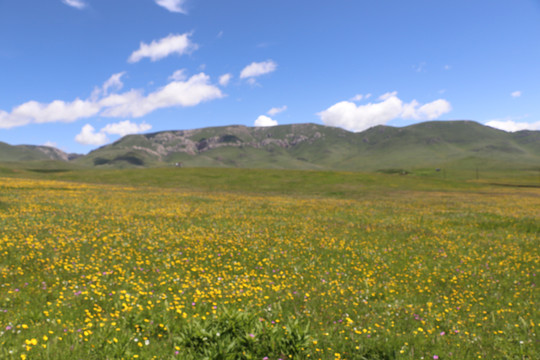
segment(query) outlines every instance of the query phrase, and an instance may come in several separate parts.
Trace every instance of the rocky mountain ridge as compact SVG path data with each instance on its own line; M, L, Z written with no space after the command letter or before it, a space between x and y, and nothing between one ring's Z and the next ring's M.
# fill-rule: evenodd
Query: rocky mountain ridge
M10 145L6 143L0 142L0 161L35 161L44 160L69 161L74 160L82 155L77 154L69 154L61 150L51 146L29 145Z
M252 128L255 134L251 133L250 128L242 126L229 126L219 130L223 133L208 137L198 138L196 136L206 129L174 131L161 132L147 135L138 135L146 138L149 144L141 145L132 145L132 150L139 150L162 159L169 155L176 153L185 153L191 155L196 155L204 152L222 147L235 147L240 148L247 147L259 149L271 146L287 149L298 145L304 142L312 143L316 140L324 137L324 135L317 131L309 136L302 134L292 132L287 134L282 138L275 138L270 131L265 131L260 128ZM112 145L121 145L123 141L121 140ZM257 132L262 132L261 136L257 136Z
M377 126L356 134L342 129L314 124L296 124L271 127L249 127L238 125L187 130L176 130L145 134L129 135L113 143L95 150L77 161L90 166L153 166L181 162L188 166L272 167L279 168L366 170L382 167L398 167L416 165L431 165L463 158L474 157L526 163L533 163L540 158L540 131L509 133L469 121L432 121L399 128L384 126Z
M540 164L540 131L523 131L510 133L485 126L472 121L431 121L403 127L377 126L358 133L354 133L338 128L314 124L295 124L270 127L250 127L235 125L187 130L176 130L142 134L128 135L110 144L100 147L83 156L68 154L57 149L43 146L0 146L0 161L44 160L49 159L66 162L85 167L141 167L168 166L181 163L185 166L204 167L232 167L349 170L373 170L391 168L435 167L462 161L486 164L515 164L531 168Z

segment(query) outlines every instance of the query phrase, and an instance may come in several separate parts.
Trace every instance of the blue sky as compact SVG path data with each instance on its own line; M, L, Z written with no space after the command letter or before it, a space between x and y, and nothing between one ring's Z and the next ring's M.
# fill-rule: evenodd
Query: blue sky
M358 131L380 124L402 126L426 120L472 120L510 131L540 128L540 0L336 0L332 1L232 0L0 0L0 140L12 144L49 144L68 152L84 153L131 133L187 129L235 124L254 126L313 122Z

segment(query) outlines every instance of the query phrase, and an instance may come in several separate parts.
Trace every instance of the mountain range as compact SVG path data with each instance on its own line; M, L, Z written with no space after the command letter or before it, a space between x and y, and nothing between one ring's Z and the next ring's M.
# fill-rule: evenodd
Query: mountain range
M70 161L82 155L76 154L69 154L54 147L47 146L27 145L11 145L0 141L0 161L4 162L21 161L34 161L47 160Z
M85 155L68 154L60 150L44 146L21 145L15 146L0 142L0 161L53 160L71 163L83 167L113 168L166 166L313 169L363 171L440 167L466 163L484 166L534 168L540 166L540 131L520 131L511 133L485 126L472 121L430 121L404 127L376 126L362 132L354 133L338 128L314 124L297 124L268 127L249 127L237 125L186 130L165 131L145 134L128 135L111 144L98 148Z

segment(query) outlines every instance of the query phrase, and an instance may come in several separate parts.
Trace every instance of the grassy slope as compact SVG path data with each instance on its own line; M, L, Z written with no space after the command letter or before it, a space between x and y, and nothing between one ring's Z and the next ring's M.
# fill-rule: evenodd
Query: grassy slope
M190 137L193 141L228 135L247 143L262 140L266 138L285 139L292 134L300 134L310 137L318 132L324 137L283 149L272 144L259 149L248 146L240 147L224 147L202 152L196 155L177 153L161 159L141 150L133 150L132 145L155 150L157 145L152 140L157 134L132 135L95 151L77 161L80 165L91 166L99 158L121 160L108 163L104 167L133 167L137 163L122 160L123 157L137 159L147 167L162 166L182 161L186 167L221 167L346 170L351 171L373 171L400 167L409 171L428 168L432 169L449 167L454 170L464 166L468 172L475 171L477 166L486 166L491 169L530 169L540 162L540 135L536 132L522 132L511 134L469 121L454 121L450 122L426 122L402 128L378 126L361 133L352 133L341 129L311 124L286 125L269 128L249 128L241 126L218 127L195 130Z
M26 146L14 146L1 142L0 143L0 161L23 161L44 160L48 160L49 158L47 155L39 151Z
M380 126L368 130L362 134L361 150L359 158L367 162L366 166L371 168L400 167L409 169L430 166L443 167L447 164L465 158L476 158L481 162L491 159L495 159L502 164L514 162L530 164L538 159L538 152L534 153L524 149L514 141L511 134L472 122L464 121L454 122L428 122L401 128L396 128Z
M188 137L195 142L210 138L231 137L230 142L241 142L247 145L239 147L228 146L216 148L193 155L181 152L161 157L156 154L162 144L179 146L179 140L163 140L164 133L127 136L110 145L104 146L71 162L75 167L109 168L162 167L181 162L187 167L222 167L315 170L372 171L392 169L404 169L410 172L427 174L439 168L452 173L454 178L459 173L461 179L476 178L477 167L488 178L493 173L498 177L505 175L513 178L517 170L533 173L538 170L540 162L540 131L525 131L509 133L468 121L435 121L422 123L400 128L378 126L359 133L352 133L342 129L312 124L301 124L285 125L267 128L251 128L243 126L214 127L188 131ZM30 146L16 146L0 143L0 161L47 161L47 155ZM295 136L304 136L311 139L288 148L282 148L272 144L256 149L248 144L261 142L265 139L285 140ZM33 162L26 167L42 167ZM60 169L71 165L59 165ZM155 141L161 136L161 143ZM168 133L183 133L175 131Z

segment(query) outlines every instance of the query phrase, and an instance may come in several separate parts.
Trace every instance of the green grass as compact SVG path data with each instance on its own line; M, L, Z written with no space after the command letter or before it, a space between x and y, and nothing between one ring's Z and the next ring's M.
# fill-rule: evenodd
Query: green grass
M71 168L64 163L53 162L37 163L9 163L0 164L0 174L8 176L105 184L121 184L137 186L142 185L146 186L171 188L194 191L220 191L263 194L293 194L307 196L329 196L345 198L365 196L371 193L383 193L392 190L421 190L432 191L462 189L479 189L485 187L540 187L540 168L501 168L496 165L485 163L481 166L472 159L467 163L457 163L443 169L423 168L412 170L386 168L374 173L309 170L215 168L178 168L169 166L159 168L97 169Z
M539 357L537 328L540 317L536 305L538 264L540 191L539 187L505 186L441 177L439 173L400 174L273 170L168 168L107 170L82 170L8 164L0 167L0 229L0 358L5 359L121 359L389 359L535 359Z
M89 183L146 186L208 192L219 191L261 194L286 194L308 196L358 197L372 193L385 193L388 189L419 190L446 190L481 187L473 182L459 181L447 178L431 169L415 174L404 175L398 174L324 171L218 168L183 168L167 167L165 168L135 169L79 169L75 170L57 169L13 169L4 173L8 176L81 182Z

